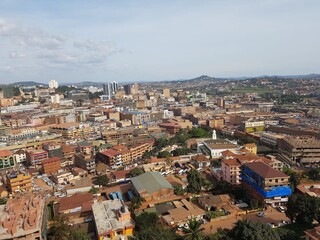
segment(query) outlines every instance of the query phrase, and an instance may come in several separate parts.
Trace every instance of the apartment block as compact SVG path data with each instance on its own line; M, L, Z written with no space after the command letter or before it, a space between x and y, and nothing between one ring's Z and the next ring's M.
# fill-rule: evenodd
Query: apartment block
M270 166L262 162L252 162L250 163L246 163L242 166L242 170L241 177L243 185L247 191L249 195L257 199L261 202L264 202L270 204L280 204L284 203L288 201L288 197L293 193L289 185L289 176L280 171L274 169Z
M11 151L7 150L0 150L0 171L4 169L9 169L14 167L16 163L14 154Z
M33 149L31 150L27 150L26 155L26 161L29 165L33 166L37 165L41 165L41 162L46 159L48 159L48 152L44 150L40 149Z
M51 174L57 172L61 169L61 158L57 157L52 157L54 158L49 158L41 162L42 165L42 169L43 173L47 174Z
M94 157L90 154L78 153L79 154L75 154L75 164L76 166L88 171L88 173L93 174L95 174L95 168L96 166Z
M16 172L14 172L6 175L7 186L10 192L13 193L21 191L21 192L28 191L32 190L32 186L31 175L27 174L20 174Z
M306 136L304 137L287 137L279 140L278 148L279 158L286 163L292 165L314 166L320 166L320 140L314 137L310 137Z

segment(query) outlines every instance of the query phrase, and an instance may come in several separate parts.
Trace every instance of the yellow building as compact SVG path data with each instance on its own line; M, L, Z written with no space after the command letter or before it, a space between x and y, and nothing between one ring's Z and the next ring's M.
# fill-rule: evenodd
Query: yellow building
M107 200L102 202L100 201L96 202L92 205L92 209L94 218L95 225L97 236L98 234L98 239L106 239L110 240L121 239L128 239L124 237L132 236L134 228L134 223L131 217L130 211L129 211L127 206L121 200L117 199L115 200Z
M32 190L32 188L31 175L26 174L10 173L12 174L7 174L7 180L8 188L12 194L13 193L19 191L23 192L26 191Z
M247 143L249 144L245 144L243 145L245 149L247 149L250 153L257 154L257 145L254 143Z

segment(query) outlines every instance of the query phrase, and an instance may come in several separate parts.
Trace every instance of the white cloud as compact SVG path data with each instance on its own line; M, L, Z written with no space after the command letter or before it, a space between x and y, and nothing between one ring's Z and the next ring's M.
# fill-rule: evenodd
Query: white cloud
M15 69L11 66L0 66L0 72L11 73L15 71Z
M23 58L26 56L24 54L13 51L14 52L11 52L9 56L11 57L9 58Z

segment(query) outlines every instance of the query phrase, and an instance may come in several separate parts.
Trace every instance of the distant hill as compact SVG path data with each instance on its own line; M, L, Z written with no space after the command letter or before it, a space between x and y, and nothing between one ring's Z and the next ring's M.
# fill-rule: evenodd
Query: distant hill
M8 85L13 85L18 86L16 85L23 86L38 86L42 85L43 86L47 86L48 84L41 83L33 81L23 81L19 82L16 82Z

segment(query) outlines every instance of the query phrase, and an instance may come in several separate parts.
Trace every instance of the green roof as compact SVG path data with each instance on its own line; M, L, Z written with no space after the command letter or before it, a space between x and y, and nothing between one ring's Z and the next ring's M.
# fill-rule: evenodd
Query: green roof
M139 176L131 178L131 181L135 188L138 192L146 191L150 194L154 193L162 188L173 188L171 184L158 172L148 172Z

